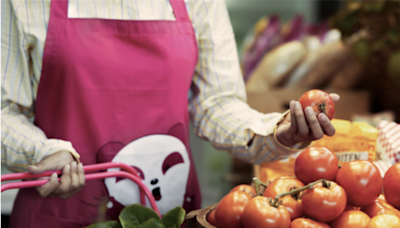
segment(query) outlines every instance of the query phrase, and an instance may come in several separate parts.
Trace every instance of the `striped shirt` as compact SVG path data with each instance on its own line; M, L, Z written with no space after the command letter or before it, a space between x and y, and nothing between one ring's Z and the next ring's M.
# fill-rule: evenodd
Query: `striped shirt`
M245 88L238 60L236 45L226 6L224 0L184 0L195 31L199 52L199 59L195 71L191 88L195 88L188 95L190 117L197 135L201 138L206 139L216 148L230 152L234 156L254 164L281 159L286 155L298 151L281 145L274 138L274 128L283 115L279 113L262 114L252 109L246 103ZM79 158L79 154L70 142L47 138L43 131L34 125L34 105L41 74L42 61L50 11L50 0L2 0L1 13L1 73L2 98L1 148L2 152L1 161L9 169L15 172L26 171L28 165L37 163L46 156L61 150L67 150ZM172 8L168 0L70 0L68 7L68 18L95 18L129 20L175 20ZM253 137L252 145L248 144Z

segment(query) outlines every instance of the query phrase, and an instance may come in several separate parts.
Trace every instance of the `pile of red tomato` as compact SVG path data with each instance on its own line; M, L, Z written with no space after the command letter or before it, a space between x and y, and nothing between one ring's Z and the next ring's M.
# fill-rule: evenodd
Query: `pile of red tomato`
M378 169L373 163L364 160L350 161L339 167L337 157L329 150L325 148L310 147L302 152L295 161L295 176L283 176L274 180L260 193L259 181L256 177L254 183L256 187L249 185L241 185L237 186L221 199L216 208L209 213L207 217L208 222L220 228L256 228L260 227L289 228L323 228L327 227L338 228L362 228L367 227L400 228L400 163L395 164L386 173L383 179Z

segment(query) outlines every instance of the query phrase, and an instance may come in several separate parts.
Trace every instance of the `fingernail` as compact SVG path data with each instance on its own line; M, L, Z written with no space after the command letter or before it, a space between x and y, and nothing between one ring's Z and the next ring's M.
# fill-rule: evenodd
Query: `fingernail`
M65 166L66 170L70 170L70 165L68 164Z
M77 163L76 162L72 162L73 169L74 168L78 167L77 166Z
M300 109L301 107L300 103L299 102L295 102L295 109Z
M313 110L311 107L308 107L304 110L307 112L305 113L309 115L313 114L314 111Z
M319 117L320 121L321 121L325 122L327 119L327 118L324 114L320 114Z
M83 168L83 164L81 163L78 164L79 168Z

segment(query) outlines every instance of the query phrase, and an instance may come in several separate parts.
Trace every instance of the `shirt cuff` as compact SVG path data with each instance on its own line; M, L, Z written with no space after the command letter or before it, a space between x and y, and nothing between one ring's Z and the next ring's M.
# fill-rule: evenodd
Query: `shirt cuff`
M71 142L66 141L57 139L50 139L45 142L45 143L44 147L36 154L33 160L33 165L39 162L45 157L53 154L60 151L69 151L78 163L80 163L80 156L77 152L73 147Z

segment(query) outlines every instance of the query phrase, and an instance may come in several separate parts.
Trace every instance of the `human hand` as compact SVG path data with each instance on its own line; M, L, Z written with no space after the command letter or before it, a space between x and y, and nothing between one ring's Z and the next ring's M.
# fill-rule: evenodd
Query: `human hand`
M290 115L287 115L283 121L278 124L276 131L276 136L278 141L283 145L289 147L301 142L312 141L322 138L324 134L332 137L335 133L335 128L325 114L320 112L317 117L311 107L306 107L304 114L301 104L297 101L290 101ZM335 94L330 94L332 100L336 103L340 99L339 95Z
M67 199L71 197L80 191L84 187L85 183L85 177L83 167L81 163L78 165L71 153L67 151L60 151L46 157L40 162L35 165L28 167L28 171L33 174L40 174L47 171L55 171L62 170L62 174L60 178L60 182L58 181L56 173L53 173L50 178L49 182L41 186L36 188L41 197L54 196L59 197L63 199Z

